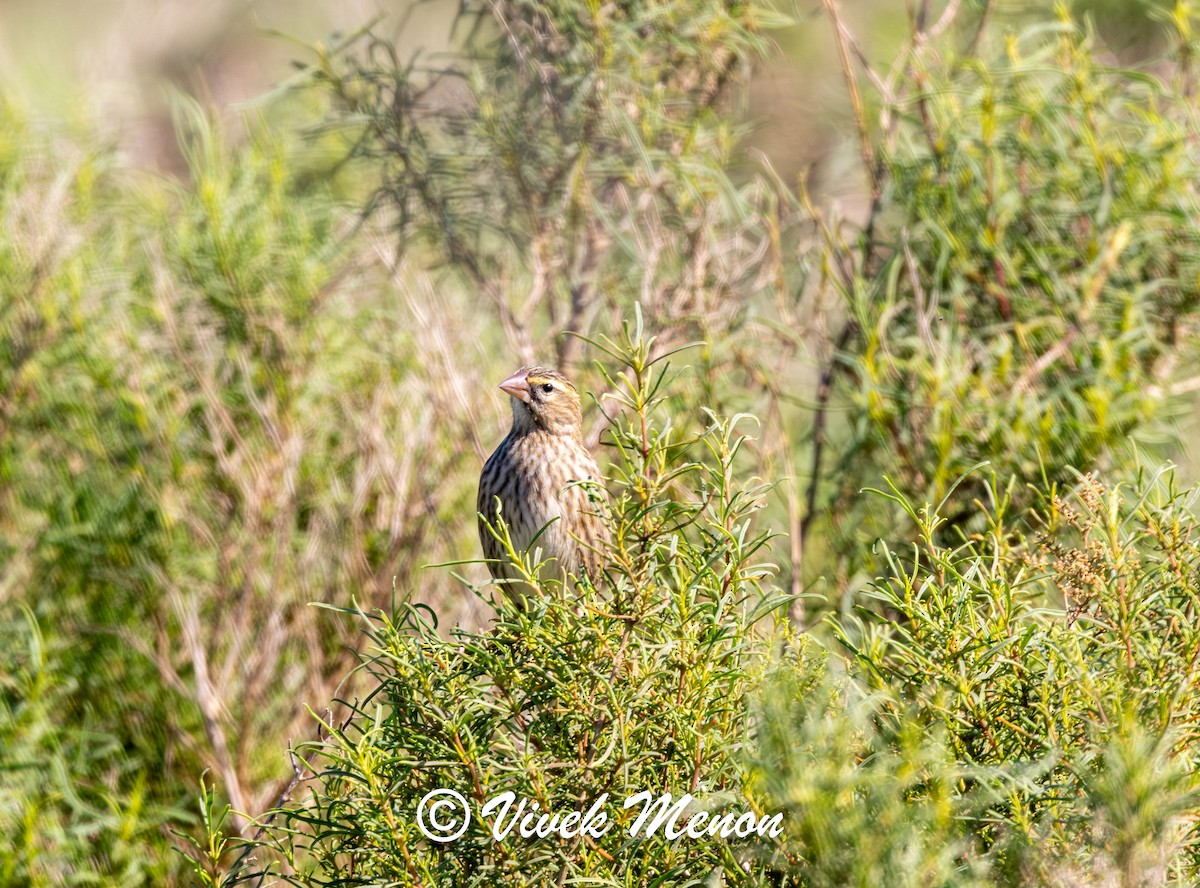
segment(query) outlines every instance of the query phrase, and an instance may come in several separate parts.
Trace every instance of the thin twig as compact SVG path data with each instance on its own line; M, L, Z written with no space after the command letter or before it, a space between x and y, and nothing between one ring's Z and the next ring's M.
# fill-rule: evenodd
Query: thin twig
M919 32L919 39L921 44L938 38L949 26L957 16L962 0L950 0L936 23L929 30Z
M863 163L870 181L871 192L874 197L880 193L880 185L869 133L867 129L862 102L850 58L852 35L842 20L838 7L837 0L822 0L834 27L836 45L858 130Z
M1019 397L1027 392L1036 378L1058 360L1063 357L1069 355L1070 348L1079 331L1077 327L1072 327L1064 338L1053 345L1027 369L1016 382L1011 390L1014 397Z
M857 330L857 323L852 319L848 319L842 328L833 347L833 352L820 377L816 397L816 409L813 428L813 452L811 474L806 494L805 513L799 527L800 545L801 551L805 550L804 544L811 524L816 514L816 501L824 447L826 442L825 426L839 354L844 350Z
M263 820L252 837L245 842L245 847L229 871L230 875L236 876L254 848L258 847L257 843L276 818L283 805L290 800L292 792L306 778L304 773L311 773L313 763L321 751L318 745L304 758L304 768L299 763L289 740L288 752L293 772L289 781L278 797L268 816ZM324 729L327 724L332 725L332 711L327 709L325 721L318 724L315 741L317 744L324 743L327 737ZM256 884L260 888L266 875L265 870L259 872ZM347 717L340 730L344 732L351 723L353 715Z
M980 42L988 24L990 15L993 9L993 0L984 0L983 7L976 30L971 40L968 44L964 52L964 56L971 57L976 55Z

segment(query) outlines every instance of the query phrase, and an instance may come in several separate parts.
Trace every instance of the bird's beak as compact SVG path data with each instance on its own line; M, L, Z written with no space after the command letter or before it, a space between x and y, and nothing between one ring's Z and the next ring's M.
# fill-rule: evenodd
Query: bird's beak
M500 383L499 388L513 397L518 399L527 404L531 402L530 388L524 370L515 373Z

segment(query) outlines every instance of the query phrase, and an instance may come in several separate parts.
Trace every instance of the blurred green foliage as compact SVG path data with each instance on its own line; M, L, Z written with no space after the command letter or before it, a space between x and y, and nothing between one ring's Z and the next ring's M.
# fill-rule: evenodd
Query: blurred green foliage
M1071 481L1073 471L1130 462L1129 441L1159 445L1173 409L1166 380L1182 366L1194 370L1187 349L1200 303L1195 152L1188 133L1195 122L1183 83L1103 67L1085 33L1065 18L1006 38L1003 55L990 64L972 59L918 57L907 81L897 86L877 149L880 212L857 239L864 257L854 269L834 270L830 284L845 298L850 345L835 364L835 393L840 386L851 402L833 473L821 476L850 569L864 542L907 518L858 496L883 475L913 502L939 503L973 464L987 460L998 476L1028 482L1013 489L1009 508L1015 517L1032 502L1030 492ZM942 517L956 527L987 492L980 476L971 476L945 506ZM845 233L827 227L830 254L842 251Z
M344 245L354 223L320 186L302 186L289 178L286 146L262 131L235 152L191 103L180 103L179 137L190 168L187 185L136 177L108 149L87 153L47 135L8 106L5 118L0 352L0 490L4 594L10 618L25 623L11 602L25 602L48 653L37 673L43 675L57 705L44 711L51 722L28 729L64 733L76 743L76 729L96 743L80 746L81 762L118 751L109 786L114 812L132 804L130 835L178 811L201 768L213 768L245 825L245 812L259 810L275 799L285 761L280 740L310 732L303 702L325 705L353 662L342 633L307 605L320 600L377 604L390 600L395 580L421 565L410 556L433 548L417 541L442 532L438 501L447 502L450 515L474 502L470 474L449 469L468 452L461 440L396 457L389 443L437 421L425 382L403 381L404 371L435 350L410 346L416 333L387 310L392 296ZM89 878L103 872L128 884L145 884L143 866L122 874L90 851L93 831L69 830L49 869ZM165 832L144 868L160 874L173 867ZM464 555L462 537L439 540L447 555ZM58 883L31 863L27 875L31 884ZM26 753L17 745L4 752L26 768ZM422 493L403 496L420 470Z
M873 885L920 886L987 885L987 862L972 854L969 818L980 806L961 791L971 772L953 759L942 740L917 718L888 718L887 698L866 696L803 661L781 663L767 679L755 703L756 739L747 758L749 783L765 794L768 810L784 810L786 830L775 865L776 876L791 876L790 884L818 886Z
M0 881L7 885L49 885L93 883L103 877L110 884L133 885L152 884L167 877L172 862L163 855L146 853L159 842L158 832L167 823L190 824L194 819L186 806L170 807L153 799L146 754L121 740L103 708L82 703L73 647L56 638L47 644L32 613L7 607L0 622L0 830L6 838L0 857Z

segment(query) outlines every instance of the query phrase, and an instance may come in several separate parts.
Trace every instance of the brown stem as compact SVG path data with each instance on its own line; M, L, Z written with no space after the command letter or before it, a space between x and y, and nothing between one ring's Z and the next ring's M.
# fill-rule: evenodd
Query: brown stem
M880 184L869 133L867 129L863 106L850 58L850 32L843 22L838 7L837 0L822 0L834 26L835 40L844 78L846 82L859 136L860 146L864 168L869 177L872 195L877 196L880 192Z
M813 453L811 475L807 489L805 514L800 524L799 532L801 552L803 551L808 532L816 513L816 502L824 447L826 440L825 429L830 398L839 355L846 347L857 330L857 323L852 319L848 319L844 324L834 344L833 352L822 371L817 390L817 403L813 429Z

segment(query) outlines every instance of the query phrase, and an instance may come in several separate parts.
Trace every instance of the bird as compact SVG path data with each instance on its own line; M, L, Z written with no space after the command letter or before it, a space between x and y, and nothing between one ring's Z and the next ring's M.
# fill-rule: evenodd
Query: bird
M486 461L480 477L477 505L480 542L493 579L504 581L508 594L529 595L531 591L493 531L502 517L514 548L520 554L540 549L543 565L538 580L559 579L584 572L595 582L602 571L602 552L610 537L602 513L608 502L599 466L582 441L581 399L574 385L558 371L539 366L524 366L502 381L498 387L511 397L512 425L507 435Z

